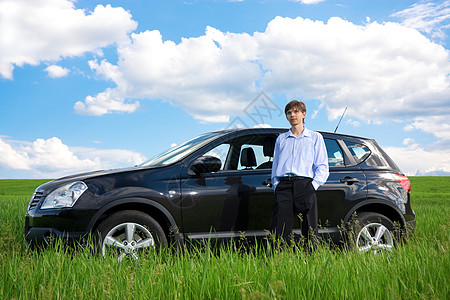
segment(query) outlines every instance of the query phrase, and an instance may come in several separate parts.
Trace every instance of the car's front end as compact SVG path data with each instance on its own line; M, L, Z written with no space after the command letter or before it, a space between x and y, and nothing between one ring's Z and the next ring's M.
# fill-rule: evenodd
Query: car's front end
M87 227L91 218L96 210L84 210L72 209L75 204L83 195L88 190L88 186L81 180L67 179L63 180L52 181L44 184L37 188L31 198L25 216L25 240L28 245L32 245L46 243L58 238L64 237L69 240L78 239L87 233Z
M139 166L114 170L99 171L69 176L48 182L38 187L30 200L25 217L25 240L27 245L33 246L47 243L59 238L71 241L78 240L92 232L107 217L117 211L132 208L156 214L156 218L162 223L168 224L165 228L168 232L173 228L177 228L181 222L181 213L179 205L180 189L176 174L180 174L181 165L178 161L211 141L221 136L227 132L215 132L202 135L170 149L158 155Z

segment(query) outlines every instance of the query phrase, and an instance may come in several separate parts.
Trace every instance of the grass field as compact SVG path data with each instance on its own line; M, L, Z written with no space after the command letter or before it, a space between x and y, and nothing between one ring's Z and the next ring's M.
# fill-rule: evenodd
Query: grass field
M265 250L245 251L233 251L232 247L212 253L209 249L184 252L176 251L164 251L160 253L151 253L137 264L131 261L117 262L111 258L102 258L92 255L89 247L73 250L58 244L40 252L27 250L24 245L23 237L24 215L29 199L35 188L46 180L0 180L0 299L450 299L450 177L412 177L412 205L417 215L416 232L406 245L400 247L390 254L376 255L320 248L314 255L308 255L301 251L286 250L269 254Z

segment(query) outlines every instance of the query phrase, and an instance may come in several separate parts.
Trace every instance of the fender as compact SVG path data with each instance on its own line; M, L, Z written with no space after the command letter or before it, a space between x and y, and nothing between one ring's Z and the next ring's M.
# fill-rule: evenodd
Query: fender
M125 204L142 204L153 207L160 211L167 219L169 222L170 226L173 230L174 237L177 242L183 242L183 237L178 229L178 225L177 225L175 220L168 210L163 206L159 203L153 200L145 198L133 197L135 198L126 198L115 200L109 203L97 211L98 212L94 215L89 223L87 230L91 231L101 216L107 211L117 206Z
M406 224L405 218L400 210L400 209L391 202L381 199L368 199L361 202L356 205L349 211L347 213L344 219L344 224L347 224L349 221L354 212L361 208L362 207L375 204L386 206L395 211L398 216L401 220L402 224ZM373 211L376 212L378 211Z

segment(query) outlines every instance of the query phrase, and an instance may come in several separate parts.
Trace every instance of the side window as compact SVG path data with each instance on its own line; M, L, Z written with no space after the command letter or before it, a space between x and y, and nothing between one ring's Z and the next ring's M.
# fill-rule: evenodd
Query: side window
M222 163L221 170L227 171L240 170L271 169L273 158L273 150L276 138L275 134L268 134L260 135L250 134L248 135L232 138L205 153L204 156L214 156L220 159Z
M263 145L243 144L241 147L237 170L250 170L255 169L263 163L268 161L269 157L265 157L263 150Z
M367 159L367 158L371 153L370 149L366 146L362 144L352 143L354 142L345 141L345 143L350 151L356 162L358 164L362 162Z
M344 160L342 151L338 144L336 140L332 139L328 139L326 138L324 139L327 150L328 156L328 162L330 167L344 166Z
M227 156L230 148L230 145L226 143L224 143L212 149L203 155L206 156L212 156L216 157L220 159L222 163L221 166L221 170L224 170L226 163Z

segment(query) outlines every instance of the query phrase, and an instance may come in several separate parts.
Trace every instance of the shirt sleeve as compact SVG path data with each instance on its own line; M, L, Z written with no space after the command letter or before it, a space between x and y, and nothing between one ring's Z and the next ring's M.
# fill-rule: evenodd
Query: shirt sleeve
M328 156L324 140L321 134L319 132L318 137L315 144L315 155L313 165L314 176L313 179L312 184L315 190L317 190L319 186L323 185L326 181L328 179L329 173Z
M279 180L277 175L276 177L276 173L278 166L280 151L280 144L279 146L280 140L279 142L280 137L279 136L276 140L274 150L272 167L271 178L272 187L274 191L275 191L277 184L278 186Z

